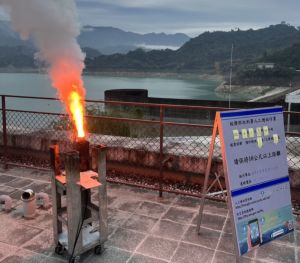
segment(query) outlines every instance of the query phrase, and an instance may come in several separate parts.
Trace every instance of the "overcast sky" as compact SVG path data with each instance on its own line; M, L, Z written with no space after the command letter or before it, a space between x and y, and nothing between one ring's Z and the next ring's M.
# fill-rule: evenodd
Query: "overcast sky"
M229 30L238 27L242 29L257 28L279 23L285 21L296 26L300 26L300 0L76 0L78 6L81 24L88 24L102 26L114 26L129 31L133 31L142 33L149 32L165 32L169 33L178 32L183 32L189 35L194 36L204 31L221 30Z
M182 32L194 37L205 31L228 30L238 28L242 29L259 28L284 21L296 26L300 26L300 0L75 0L77 4L81 25L110 26L117 27L124 30L142 33L155 32L164 32L169 33Z

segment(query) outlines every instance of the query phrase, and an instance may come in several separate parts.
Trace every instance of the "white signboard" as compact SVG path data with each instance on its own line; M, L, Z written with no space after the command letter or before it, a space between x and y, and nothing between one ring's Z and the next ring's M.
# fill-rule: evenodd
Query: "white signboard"
M219 112L218 126L225 165L228 183L228 193L230 196L236 236L239 252L241 256L252 249L268 242L293 230L293 220L288 169L282 107L273 107L271 108L265 108L246 110Z

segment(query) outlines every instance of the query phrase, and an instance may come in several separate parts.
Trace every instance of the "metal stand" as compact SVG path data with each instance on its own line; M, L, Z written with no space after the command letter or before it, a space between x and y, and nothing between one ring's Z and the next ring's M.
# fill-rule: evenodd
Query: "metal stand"
M220 182L220 175L215 173L215 178L211 184L209 184L209 177L210 175L213 156L215 143L218 132L220 137L223 165L224 176L225 176L226 189L229 189L229 186L227 170L227 161L225 155L223 144L222 128L220 118L219 112L216 113L211 141L209 153L207 167L206 167L204 183L202 191L200 207L199 208L197 224L196 231L199 236L201 233L201 227L203 216L204 211L205 199L209 196L213 195L216 193L208 193L212 188L214 184L218 183L221 190L217 194L222 194L223 198L225 198L226 202L229 212L229 216L231 219L231 224L233 236L234 245L235 253L236 263L241 263L241 257L239 256L239 252L238 245L236 241L236 232L233 217L233 211L231 203L231 196L227 192L227 190L223 189L222 185Z
M96 159L94 155L92 167L97 167L98 174L91 170L80 172L80 157L77 151L67 153L65 156L65 172L61 172L59 167L60 163L58 145L54 145L50 148L52 167L54 172L52 178L53 219L54 241L56 246L55 253L62 255L66 250L71 263L75 262L83 253L94 248L95 254L101 254L104 243L108 238L107 210L106 173L106 149L103 145L98 147L92 152L96 153ZM97 190L97 194L99 198L99 204L97 205L91 202L91 189Z

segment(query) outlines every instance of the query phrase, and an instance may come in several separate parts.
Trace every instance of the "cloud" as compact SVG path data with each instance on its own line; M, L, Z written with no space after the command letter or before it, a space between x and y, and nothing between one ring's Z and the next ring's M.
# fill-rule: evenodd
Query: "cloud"
M143 33L152 32L164 32L168 33L181 32L186 33L192 36L198 35L204 31L227 30L238 28L244 29L265 27L271 24L276 24L282 21L286 21L296 26L300 25L300 0L290 0L286 1L278 0L253 0L249 1L241 0L139 0L76 0L82 25L109 26L117 27L125 30Z

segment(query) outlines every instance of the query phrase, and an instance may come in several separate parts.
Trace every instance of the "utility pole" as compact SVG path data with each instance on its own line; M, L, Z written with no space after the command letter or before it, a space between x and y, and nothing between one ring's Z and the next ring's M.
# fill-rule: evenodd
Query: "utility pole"
M232 68L233 52L233 47L234 49L233 42L231 48L231 53L230 66L230 70L229 85L229 108L231 108L231 89L232 73Z

